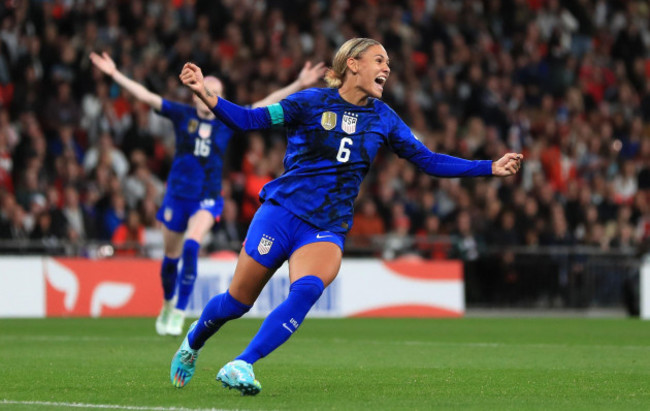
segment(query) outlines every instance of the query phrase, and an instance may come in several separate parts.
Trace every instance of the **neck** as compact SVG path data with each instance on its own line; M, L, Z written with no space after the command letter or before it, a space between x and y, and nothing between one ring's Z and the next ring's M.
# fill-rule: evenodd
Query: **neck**
M216 116L210 111L205 111L197 109L197 114L200 118L208 120L214 119Z
M356 87L349 80L340 87L338 91L340 96L346 101L352 104L360 106L365 106L368 102L368 94L362 90Z

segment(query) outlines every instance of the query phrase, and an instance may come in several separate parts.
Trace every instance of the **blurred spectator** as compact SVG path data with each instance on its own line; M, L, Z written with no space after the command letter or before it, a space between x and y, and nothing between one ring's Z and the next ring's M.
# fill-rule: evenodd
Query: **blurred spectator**
M81 163L84 155L83 150L75 139L73 125L66 124L61 126L56 130L54 139L52 139L49 145L48 150L51 156L58 157L64 154L70 153L77 163Z
M136 207L139 202L144 200L148 195L148 191L152 191L150 197L158 202L162 199L163 187L163 183L155 176L151 172L143 162L134 166L132 173L124 179L124 195L128 206L132 208Z
M403 203L394 203L392 209L392 229L387 233L382 256L385 259L395 259L395 258L410 254L414 254L413 249L414 240L409 234L411 228L410 224L410 220L406 213L405 207Z
M125 155L125 154L115 147L111 135L107 132L103 132L100 136L97 145L90 148L86 153L83 162L83 166L86 173L90 173L94 170L101 164L105 164L109 166L119 179L121 179L125 177L129 169L129 164Z
M424 219L423 226L418 229L415 233L415 237L418 250L422 256L428 259L447 259L451 251L451 243L443 237L440 226L440 220L436 214L428 214Z
M83 242L89 240L97 239L95 223L89 214L80 205L79 193L74 186L70 185L64 188L63 197L63 204L61 209L55 210L52 216L52 223L56 232L64 231L66 240L74 242Z
M245 222L250 222L257 209L261 204L259 200L259 194L265 184L272 180L270 175L269 162L265 157L258 159L254 167L254 173L246 176L246 181L244 187L241 217Z
M62 81L56 86L57 94L51 97L46 105L44 112L44 118L45 126L48 131L54 131L60 127L75 125L79 124L81 113L80 109L74 98L71 84L67 81ZM65 48L69 51L69 46Z
M215 250L229 250L238 251L244 241L246 234L246 226L239 221L236 203L231 199L225 199L223 209L220 220L213 231L211 248Z
M378 214L375 202L370 198L362 198L357 208L358 211L355 213L352 228L347 236L357 247L366 247L371 245L374 236L383 235L385 232L384 223Z
M115 231L125 220L127 216L127 210L125 198L120 192L114 192L108 197L110 200L110 204L103 212L100 217L101 238L107 239L111 239Z
M8 214L8 218L0 227L0 239L19 240L25 240L29 238L29 234L30 228L25 211L19 204L14 204L7 210Z
M118 226L114 231L111 238L112 243L115 245L115 256L131 256L144 255L145 235L145 228L141 221L138 211L134 209L130 209L127 213L126 220Z
M371 36L383 41L393 62L383 98L404 118L421 141L435 151L470 158L497 158L505 151L523 151L525 159L521 175L514 179L464 182L431 178L381 150L366 180L350 240L390 231L390 256L416 251L407 238L454 235L451 255L469 261L482 251L482 238L501 244L557 245L590 244L628 250L650 236L650 88L647 59L650 34L646 8L634 1L627 7L611 1L574 1L358 2L325 0L297 2L287 9L278 2L181 2L139 1L126 8L116 2L63 2L61 19L50 16L51 2L8 2L2 21L0 64L0 192L15 193L25 220L47 223L41 209L44 195L56 232L68 186L74 186L83 212L100 227L102 237L108 239L126 217L126 207L140 207L143 223L153 231L157 225L152 215L173 156L173 133L168 122L137 103L88 63L89 51L105 51L119 57L119 64L130 76L166 98L188 102L190 94L177 80L180 65L191 59L220 77L235 101L251 102L295 76L305 60L331 60L333 50L350 36ZM258 195L264 183L283 172L284 137L272 130L233 140L227 165L224 198L237 207L238 223L246 227L259 204ZM7 226L14 216L13 205L0 208L0 226ZM376 212L365 212L367 198L372 198ZM429 257L439 252L420 249ZM608 244L594 239L602 234Z

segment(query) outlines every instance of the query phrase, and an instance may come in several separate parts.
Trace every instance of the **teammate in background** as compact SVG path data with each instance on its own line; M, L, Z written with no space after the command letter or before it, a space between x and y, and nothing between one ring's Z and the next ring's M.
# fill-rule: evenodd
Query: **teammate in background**
M304 90L268 107L248 109L233 104L219 97L206 86L200 69L189 62L184 67L179 78L226 124L239 130L263 129L276 125L286 125L288 132L288 144L284 161L286 173L264 186L260 196L264 202L253 218L229 288L225 293L213 297L205 307L199 320L191 325L186 337L172 359L170 377L173 385L180 388L187 384L193 376L198 355L205 342L227 321L241 316L248 311L275 270L288 258L291 285L287 299L269 314L248 346L235 360L226 364L216 376L225 387L234 388L249 396L262 390L251 365L283 344L298 328L313 305L336 276L340 267L345 236L352 224L353 204L361 183L380 147L385 145L401 157L408 159L428 174L441 177L510 176L519 170L522 158L521 154L509 153L496 161L471 161L432 152L416 138L405 123L380 98L390 73L388 54L380 43L372 39L356 38L345 42L338 51L326 78L330 87Z
M166 194L156 217L163 225L164 256L161 269L161 275L164 294L164 303L156 322L157 334L181 335L183 328L186 308L197 276L197 261L201 240L219 218L223 207L221 191L223 160L229 140L233 134L233 130L217 119L211 111L197 96L193 96L194 107L166 100L127 77L117 69L115 63L107 53L91 53L90 58L95 66L134 96L138 100L147 104L159 113L172 121L176 135L175 154L167 182ZM324 62L313 66L308 62L292 84L275 92L253 104L253 108L265 106L274 103L295 92L316 84L325 72ZM222 82L215 77L206 77L203 83L213 96L221 96L223 92ZM178 275L178 264L181 257L183 262L180 279Z

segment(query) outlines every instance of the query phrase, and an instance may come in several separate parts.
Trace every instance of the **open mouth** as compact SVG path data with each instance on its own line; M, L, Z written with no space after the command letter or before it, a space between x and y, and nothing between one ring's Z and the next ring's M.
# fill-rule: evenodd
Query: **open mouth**
M384 87L385 84L387 80L387 76L381 75L382 76L377 76L374 81L378 88L380 93L383 93Z

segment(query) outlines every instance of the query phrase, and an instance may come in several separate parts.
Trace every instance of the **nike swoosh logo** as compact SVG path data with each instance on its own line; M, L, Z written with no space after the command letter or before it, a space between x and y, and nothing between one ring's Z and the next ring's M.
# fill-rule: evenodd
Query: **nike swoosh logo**
M292 334L293 334L293 331L285 324L287 323L283 323L282 326L286 329Z
M317 239L320 239L329 237L333 237L333 235L321 235L320 233L316 235Z

